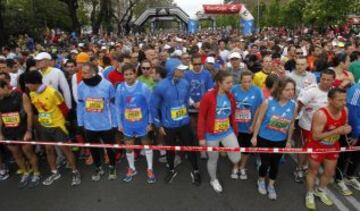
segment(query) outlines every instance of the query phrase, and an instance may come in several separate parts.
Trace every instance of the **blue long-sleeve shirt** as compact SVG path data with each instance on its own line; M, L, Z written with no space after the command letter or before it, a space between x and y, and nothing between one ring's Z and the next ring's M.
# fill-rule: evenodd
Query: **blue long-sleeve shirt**
M358 83L354 85L347 91L347 103L348 111L349 115L348 116L350 126L351 124L352 129L352 133L351 133L353 138L359 138L360 136L360 83Z
M155 125L157 127L175 128L180 127L184 125L189 124L190 119L188 114L189 90L189 86L188 82L184 79L174 80L171 76L165 79L164 79L157 84L154 89L153 92L150 105L152 118Z
M102 79L98 85L94 86L89 86L82 82L80 84L78 88L78 96L77 113L78 125L83 127L88 130L95 131L106 131L116 127L117 125L115 111L115 92L114 88L111 83L104 79Z
M211 74L206 70L203 70L199 72L198 73L193 71L187 71L185 74L185 78L188 82L190 86L190 96L191 100L195 103L200 101L202 97L209 89L213 88L214 84Z
M128 86L126 83L122 83L117 87L115 100L117 121L119 127L123 128L124 134L129 137L138 137L146 135L147 131L146 130L148 125L151 124L150 107L150 103L151 91L148 86L143 83L137 80L132 86Z

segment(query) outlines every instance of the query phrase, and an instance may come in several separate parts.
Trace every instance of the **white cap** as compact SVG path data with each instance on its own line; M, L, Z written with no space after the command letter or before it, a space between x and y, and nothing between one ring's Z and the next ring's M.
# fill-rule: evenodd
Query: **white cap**
M238 58L236 59L241 59L241 57L240 53L236 52L234 52L229 55L229 59Z
M6 60L6 57L5 57L1 55L0 56L0 60Z
M163 48L165 50L167 50L171 48L171 46L167 44L165 44Z
M188 66L181 64L177 66L176 69L179 70L184 70L182 71L188 70Z
M206 59L206 63L210 63L215 64L215 58L213 57L207 57Z
M78 50L74 49L70 51L70 53L77 54L79 53Z
M183 53L183 51L178 49L179 50L175 50L172 54L172 56L176 56L180 57Z
M52 58L50 54L46 52L42 52L38 54L37 54L34 59L35 60L39 61L42 60L46 60L44 59L48 60L51 60Z
M102 50L107 50L107 47L106 46L102 46L101 49Z
M86 45L83 43L79 43L78 46L80 47L84 47Z

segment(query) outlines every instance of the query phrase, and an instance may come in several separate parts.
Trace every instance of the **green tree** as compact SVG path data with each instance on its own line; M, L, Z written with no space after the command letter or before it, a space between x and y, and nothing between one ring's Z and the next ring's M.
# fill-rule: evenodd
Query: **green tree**
M354 8L359 8L359 0L306 0L306 4L304 8L304 14L303 12L304 19L307 24L315 25L321 27L331 25L341 24L345 22L347 18L346 17L353 12L354 12ZM359 10L356 11L359 13Z

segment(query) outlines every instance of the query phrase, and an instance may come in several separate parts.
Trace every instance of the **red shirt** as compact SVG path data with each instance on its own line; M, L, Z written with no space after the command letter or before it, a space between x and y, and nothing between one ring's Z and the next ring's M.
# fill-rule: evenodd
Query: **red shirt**
M111 71L108 76L110 82L115 86L120 83L124 82L124 78L123 74L119 72L115 69Z
M197 129L198 139L201 140L205 139L205 134L207 133L214 134L214 130L216 115L217 98L218 88L214 88L214 89L209 91L205 94L200 102L200 106L198 118L198 125ZM235 117L236 104L234 96L230 93L226 93L226 94L229 99L231 104L231 108L230 123L232 127L235 134L239 133L238 132L238 129Z

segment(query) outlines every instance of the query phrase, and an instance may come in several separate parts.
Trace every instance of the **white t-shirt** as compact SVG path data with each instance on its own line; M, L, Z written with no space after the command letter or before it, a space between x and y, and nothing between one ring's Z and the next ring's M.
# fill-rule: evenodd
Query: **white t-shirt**
M316 111L322 107L326 106L328 102L328 92L323 91L317 86L319 85L310 85L302 91L301 92L299 98L298 96L298 101L300 101L304 105L302 110L302 114L299 120L299 126L304 129L310 131L311 129L312 118L315 111Z
M225 49L222 51L220 49L219 54L225 63L226 62L228 61L229 54L230 56L230 51L229 51Z
M287 72L287 76L294 80L296 83L296 95L299 96L300 92L305 88L313 84L317 84L316 77L314 74L307 71L305 71L304 75L301 75L297 74L295 70L291 72Z

